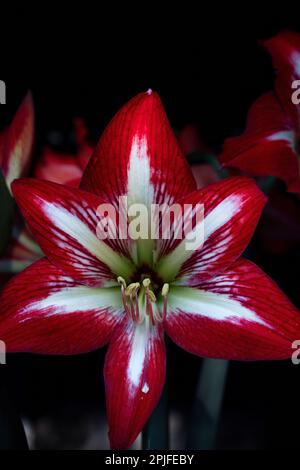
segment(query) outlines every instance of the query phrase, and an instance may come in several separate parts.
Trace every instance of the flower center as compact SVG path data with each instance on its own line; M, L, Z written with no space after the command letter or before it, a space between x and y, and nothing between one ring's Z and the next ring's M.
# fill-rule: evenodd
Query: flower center
M154 288L151 278L142 274L140 282L132 282L128 285L123 277L119 276L117 280L120 285L123 305L126 315L136 323L140 324L148 318L152 325L162 322L166 316L167 312L167 298L169 290L169 284L163 284L162 288ZM155 295L154 289L157 293L157 294L162 296L163 303L161 311L158 306L156 294Z

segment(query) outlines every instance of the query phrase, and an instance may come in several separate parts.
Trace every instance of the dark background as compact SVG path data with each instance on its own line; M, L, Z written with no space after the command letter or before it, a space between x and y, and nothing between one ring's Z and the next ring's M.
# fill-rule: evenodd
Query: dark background
M170 11L164 20L161 11L149 4L148 14L141 14L138 20L127 21L117 4L114 12L108 15L101 8L71 5L63 7L48 1L36 8L15 7L3 14L1 36L0 78L7 83L7 106L1 107L0 128L9 122L27 90L32 89L37 115L37 133L36 156L55 130L64 137L58 144L66 150L72 147L72 118L77 115L85 118L93 140L97 140L104 127L122 104L136 94L150 87L159 92L174 129L179 130L188 123L194 123L206 145L218 152L225 138L243 130L249 105L263 92L272 88L274 77L270 58L259 45L259 40L269 37L286 28L300 32L299 11L285 4L280 13L259 11L250 13L248 3L240 10L224 16L216 4L214 14L209 15L201 11L201 4L194 10L187 6L176 7L179 18L175 24ZM100 448L105 445L105 400L102 373L104 350L77 357L47 357L26 355L10 356L5 371L0 371L8 386L12 400L30 425L35 448ZM217 443L217 448L298 448L300 368L286 361L279 363L230 363ZM172 415L173 446L185 448L186 433L201 360L186 353L175 346L169 345L169 397ZM300 306L299 284L300 264L299 238L279 253L269 252L259 227L249 255L274 278L296 304ZM292 196L288 196L294 205L299 205ZM269 222L263 218L261 224Z

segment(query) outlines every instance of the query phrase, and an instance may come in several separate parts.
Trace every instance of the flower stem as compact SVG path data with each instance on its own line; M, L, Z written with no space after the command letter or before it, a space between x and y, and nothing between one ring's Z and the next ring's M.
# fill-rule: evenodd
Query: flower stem
M196 396L192 409L190 424L188 432L187 445L187 449L213 449L215 446L221 409L229 362L230 361L217 359L204 359L198 381Z
M152 415L145 426L142 432L142 450L167 450L169 447L169 420L167 392L167 382L164 387L162 395L158 404Z

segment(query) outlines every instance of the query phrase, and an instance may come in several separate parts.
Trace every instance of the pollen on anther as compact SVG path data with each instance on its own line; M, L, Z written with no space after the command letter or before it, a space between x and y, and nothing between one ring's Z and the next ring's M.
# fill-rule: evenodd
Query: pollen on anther
M125 288L126 288L126 282L123 277L119 276L118 275L117 282Z
M151 282L152 281L148 278L145 278L143 281L143 286L146 288L150 286Z
M163 285L162 292L162 296L165 297L168 295L169 289L169 285L170 284L166 283Z

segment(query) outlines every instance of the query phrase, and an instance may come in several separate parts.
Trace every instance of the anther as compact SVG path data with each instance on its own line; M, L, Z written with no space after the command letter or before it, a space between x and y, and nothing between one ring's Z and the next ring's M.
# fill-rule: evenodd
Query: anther
M148 290L148 294L151 301L151 302L155 303L156 301L156 297L153 291L149 289Z
M152 281L148 278L144 278L142 282L143 282L143 286L146 288L148 288L150 286L151 282Z
M124 308L125 312L129 318L130 314L127 303L126 294L125 292L126 288L126 282L123 277L119 276L117 279L118 283L121 285L121 289L122 301Z
M117 282L125 288L126 288L126 282L124 278L120 276L118 276L117 281Z
M162 288L162 296L165 297L168 295L169 291L169 284L167 283L165 283Z
M125 293L128 297L132 293L134 294L140 287L140 283L138 282L134 283L132 283L128 285L125 291Z
M162 292L163 302L163 312L162 319L163 321L166 317L167 313L167 298L169 291L169 284L167 283L165 283L162 288Z

